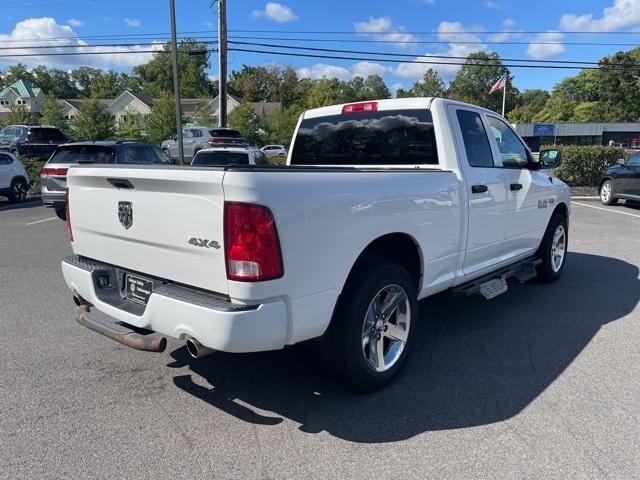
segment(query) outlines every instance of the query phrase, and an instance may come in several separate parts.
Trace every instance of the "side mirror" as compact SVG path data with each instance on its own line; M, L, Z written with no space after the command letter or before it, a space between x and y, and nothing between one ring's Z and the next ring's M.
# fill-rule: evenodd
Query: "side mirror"
M561 153L559 150L551 149L540 151L539 157L539 161L541 169L551 169L556 168L560 165L561 161Z
M625 159L618 159L616 162L617 165L624 166L625 164Z

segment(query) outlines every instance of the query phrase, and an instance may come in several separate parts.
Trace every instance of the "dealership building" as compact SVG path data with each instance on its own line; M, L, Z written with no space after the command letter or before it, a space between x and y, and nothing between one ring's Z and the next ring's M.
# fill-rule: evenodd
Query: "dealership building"
M568 145L608 145L613 144L628 147L640 147L640 123L601 123L597 122L589 123L566 122L558 123L520 123L514 124L515 129L528 145L532 151L539 151L540 146L553 144Z

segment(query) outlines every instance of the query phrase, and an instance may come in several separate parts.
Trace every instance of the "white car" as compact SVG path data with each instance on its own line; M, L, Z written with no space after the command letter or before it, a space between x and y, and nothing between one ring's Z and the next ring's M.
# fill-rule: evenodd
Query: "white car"
M268 157L262 151L255 148L247 147L216 147L199 150L195 155L191 163L192 166L235 166L250 165L267 166L271 164Z
M266 145L260 149L269 157L277 157L284 160L286 157L288 152L287 148L283 145Z
M390 381L401 368L415 340L419 319L418 300L449 289L460 295L479 293L489 300L507 290L510 281L524 282L535 277L550 283L562 275L567 254L570 207L569 187L551 174L561 159L558 150L542 151L537 162L507 120L492 111L447 99L405 98L330 106L307 111L300 117L286 166L239 165L207 167L114 167L83 165L69 169L69 232L74 253L62 262L63 275L78 307L76 318L81 324L126 345L142 350L161 351L167 346L166 336L182 339L192 356L201 357L214 351L251 352L274 350L313 339L322 342L328 365L351 386L361 389L376 388ZM102 312L114 320L97 317L91 309Z
M0 151L0 196L6 196L12 202L21 202L25 200L30 186L30 179L23 165L13 153Z

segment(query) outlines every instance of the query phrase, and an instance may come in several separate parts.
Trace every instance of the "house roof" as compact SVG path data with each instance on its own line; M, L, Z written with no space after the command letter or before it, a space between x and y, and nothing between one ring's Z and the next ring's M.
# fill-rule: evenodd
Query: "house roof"
M35 98L41 93L41 89L39 87L35 87L20 79L4 89L0 92L0 96L4 96L7 91L11 89L15 91L21 98Z
M74 99L60 99L59 101L65 102L78 110L82 104L88 100L87 98L78 98ZM96 100L101 104L108 107L115 99L108 99L100 98Z
M265 117L276 111L281 110L281 102L249 102L248 104L252 109L255 114L260 117Z
M156 99L144 93L140 92L134 92L128 90L124 91L129 93L148 106L151 107L153 106L156 100Z

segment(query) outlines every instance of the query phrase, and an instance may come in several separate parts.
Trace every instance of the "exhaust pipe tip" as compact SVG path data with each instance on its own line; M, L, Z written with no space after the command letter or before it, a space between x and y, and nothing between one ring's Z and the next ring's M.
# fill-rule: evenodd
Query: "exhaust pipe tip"
M195 359L202 358L211 354L216 350L203 346L199 341L192 337L188 337L185 342L185 345L189 354Z

